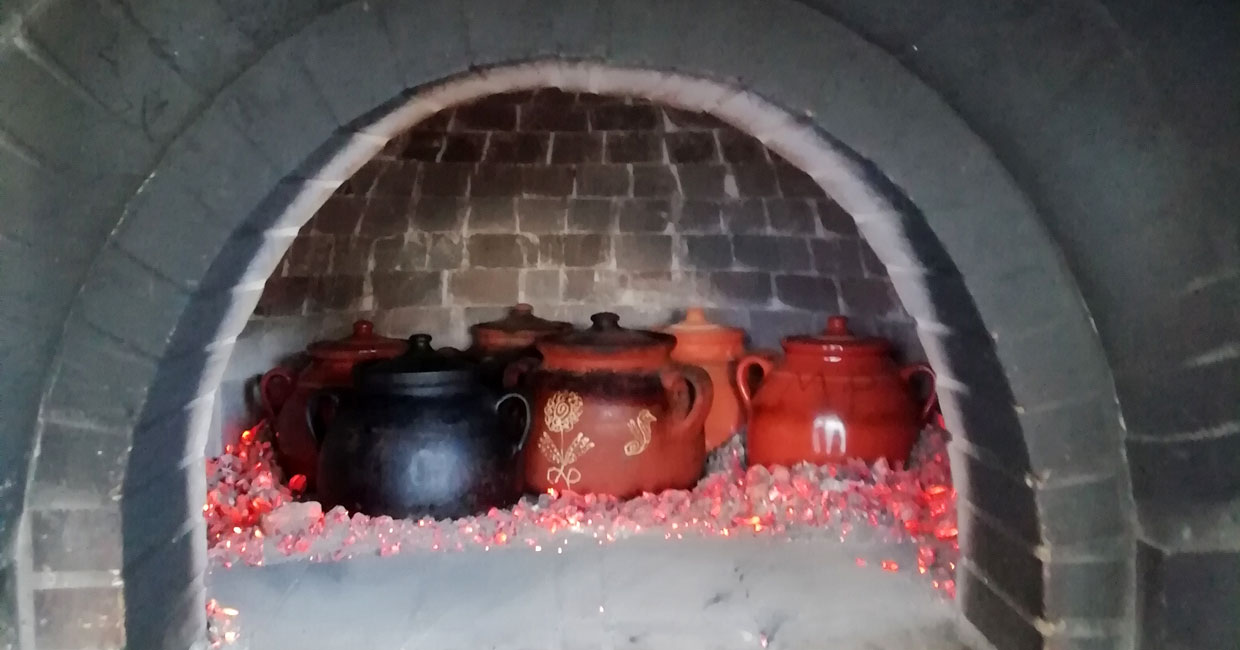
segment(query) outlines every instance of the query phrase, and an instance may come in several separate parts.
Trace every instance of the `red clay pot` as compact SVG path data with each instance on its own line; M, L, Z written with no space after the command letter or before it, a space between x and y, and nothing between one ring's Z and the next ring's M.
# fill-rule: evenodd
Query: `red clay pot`
M701 368L674 363L669 356L676 339L668 334L621 328L616 314L606 312L593 315L590 329L543 339L536 344L544 359L539 366L524 373L520 383L533 405L533 424L524 454L527 487L537 491L562 490L629 497L645 492L690 488L702 475L705 457L703 425L712 401L712 381Z
M705 370L710 377L714 390L710 411L704 425L706 450L710 451L720 446L739 430L744 422L744 413L740 407L739 396L735 379L735 362L745 354L743 330L711 323L707 320L703 310L697 307L688 309L684 320L668 327L664 331L676 337L676 345L671 354L672 359L678 362L698 366Z
M472 344L465 354L478 363L480 376L489 387L495 390L512 387L504 385L504 370L513 362L527 358L536 360L541 358L534 343L545 337L571 332L573 327L570 323L544 319L533 314L533 309L530 304L521 303L512 307L507 315L502 319L476 324L470 327Z
M786 359L778 366L765 358L753 356L740 360L737 370L741 400L750 414L746 451L751 464L790 466L803 461L820 464L858 458L870 464L884 457L890 462L906 462L922 426L927 422L935 403L933 370L927 365L898 366L891 357L889 342L879 338L856 338L849 332L845 316L830 317L826 331L820 336L795 336L782 339ZM930 379L930 394L920 406L915 400L908 380L920 372ZM754 396L743 381L756 365L765 373Z
M275 448L281 468L288 478L299 473L307 477L307 490L313 489L317 472L319 443L310 430L307 420L307 403L310 397L323 388L346 388L353 384L353 367L361 361L394 358L407 349L407 341L375 335L371 321L359 320L354 323L351 335L340 340L315 342L307 347L310 363L299 372L278 366L265 374L260 381L260 393L265 407L273 419L276 434Z

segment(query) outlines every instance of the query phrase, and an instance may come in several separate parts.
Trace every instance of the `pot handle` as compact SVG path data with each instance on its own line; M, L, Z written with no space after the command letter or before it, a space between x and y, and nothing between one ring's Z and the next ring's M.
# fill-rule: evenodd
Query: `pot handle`
M497 414L503 404L510 399L516 399L523 405L525 413L522 433L518 441L512 449L511 456L516 456L524 447L532 427L532 408L527 398L518 393L509 393L499 398L494 405L494 410Z
M259 382L259 392L263 407L271 417L276 416L292 393L295 385L295 379L291 370L281 367L274 367L262 376Z
M521 384L529 373L539 366L540 360L533 357L522 357L507 365L504 370L502 380L502 385L505 390L514 390Z
M701 429L709 412L713 398L713 384L707 372L697 366L678 364L671 368L663 371L661 380L665 389L672 392L684 389L686 383L692 386L694 393L693 402L688 411L679 421L672 424L670 435L675 438L691 435Z
M330 402L334 411L340 405L340 396L337 391L328 389L317 391L309 396L306 402L306 410L305 414L307 429L317 444L321 448L324 440L326 424L322 415L322 408L325 402Z
M937 402L936 381L936 375L932 368L926 364L914 364L900 368L900 377L907 385L912 378L918 374L923 374L928 378L929 384L929 393L921 410L919 422L919 425L924 426L929 420L933 410Z
M763 371L759 383L772 371L774 364L772 360L764 356L753 354L743 358L737 363L735 374L736 385L739 393L741 402L747 412L752 412L752 391L750 385L750 371L752 367L757 366Z

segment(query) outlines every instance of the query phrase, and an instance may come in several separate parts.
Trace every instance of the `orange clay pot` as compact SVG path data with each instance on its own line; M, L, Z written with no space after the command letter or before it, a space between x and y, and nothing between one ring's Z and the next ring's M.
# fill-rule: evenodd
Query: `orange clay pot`
M849 332L846 317L833 316L823 335L786 337L781 343L787 357L779 366L762 357L752 356L739 361L736 376L744 380L755 365L765 373L755 395L743 382L739 387L742 402L750 413L746 453L751 464L790 466L803 461L819 464L840 462L856 457L870 464L883 457L890 462L906 462L921 427L927 422L935 403L933 370L927 365L898 366L890 356L889 342L879 338L856 338ZM919 406L914 398L908 381L916 374L924 374L930 379L930 395Z
M317 472L319 443L310 430L307 419L307 403L310 397L323 388L347 388L353 384L352 372L356 364L367 360L393 358L403 353L408 345L406 341L375 335L371 321L359 320L354 323L351 335L340 340L315 342L306 348L311 361L300 373L280 366L268 371L260 380L260 392L265 409L272 415L276 433L275 446L277 458L286 478L299 474L306 476L308 490L313 490Z
M668 334L621 328L616 314L606 312L593 315L590 329L542 339L536 344L544 360L532 370L519 368L518 382L533 406L533 424L524 453L526 485L535 491L562 490L630 497L641 493L692 487L703 473L705 456L703 426L712 402L712 381L703 369L674 363L669 356L676 340Z
M743 426L744 420L735 379L735 361L745 354L743 330L711 323L706 318L703 310L697 307L688 309L684 320L668 327L664 331L676 336L676 345L671 354L672 359L678 362L698 366L705 370L710 377L714 390L711 408L704 425L706 451L710 451L722 445Z

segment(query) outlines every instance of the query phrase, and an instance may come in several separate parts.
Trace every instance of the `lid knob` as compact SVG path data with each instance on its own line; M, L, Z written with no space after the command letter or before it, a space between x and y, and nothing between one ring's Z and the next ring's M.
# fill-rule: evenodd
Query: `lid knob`
M532 314L533 307L527 303L519 303L510 308L510 314L518 316L527 316Z
M832 316L828 318L825 334L831 336L847 336L851 335L848 326L848 318L844 316Z
M357 338L370 338L373 334L373 322L366 320L357 320L353 325L353 336Z
M686 311L686 315L683 322L687 324L698 325L706 324L707 320L703 309L699 307L691 307Z
M411 349L421 352L431 350L430 343L432 337L428 334L420 333L412 335L409 339L411 345Z
M591 330L602 331L620 329L619 324L619 315L611 312L602 312L591 315L592 326Z

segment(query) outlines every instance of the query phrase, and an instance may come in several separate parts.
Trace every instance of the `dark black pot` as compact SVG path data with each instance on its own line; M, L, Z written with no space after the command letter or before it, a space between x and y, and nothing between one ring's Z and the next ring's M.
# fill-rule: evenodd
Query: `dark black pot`
M482 513L493 507L506 507L520 498L522 479L517 458L529 429L529 405L523 397L512 393L499 398L479 381L475 367L462 357L439 354L429 347L430 336L415 335L405 356L361 365L356 370L353 390L324 392L320 399L335 402L334 414L323 436L319 463L318 496L326 509L340 504L349 510L376 516L452 518ZM309 413L317 412L319 404L312 404Z

